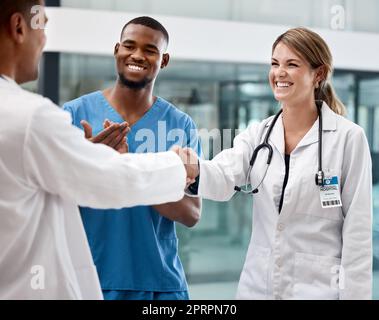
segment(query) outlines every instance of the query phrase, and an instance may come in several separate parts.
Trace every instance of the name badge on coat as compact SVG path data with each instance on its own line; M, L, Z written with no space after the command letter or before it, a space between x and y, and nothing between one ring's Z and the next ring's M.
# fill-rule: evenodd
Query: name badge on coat
M342 206L338 176L329 176L324 178L324 186L320 186L320 195L321 205L323 209L338 207Z

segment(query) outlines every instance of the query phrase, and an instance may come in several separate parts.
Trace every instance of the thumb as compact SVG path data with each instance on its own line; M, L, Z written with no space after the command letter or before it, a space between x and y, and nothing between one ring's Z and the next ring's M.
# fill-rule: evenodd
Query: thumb
M180 146L176 145L175 145L171 147L170 150L171 151L172 151L178 154L179 156L179 154L182 150L182 148Z
M91 126L87 121L83 120L80 122L83 128L84 128L85 136L86 139L90 139L92 136L92 128Z
M108 128L111 124L111 122L107 119L106 119L103 124L104 129Z

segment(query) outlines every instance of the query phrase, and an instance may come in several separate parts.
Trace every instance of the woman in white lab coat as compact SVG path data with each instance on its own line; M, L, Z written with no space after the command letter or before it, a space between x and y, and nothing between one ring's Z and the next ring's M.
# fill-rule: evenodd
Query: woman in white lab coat
M252 236L239 284L237 298L242 299L371 299L372 273L372 195L371 162L368 144L362 128L344 118L345 108L335 95L330 80L332 72L332 57L328 46L320 36L308 29L298 28L289 30L278 38L272 48L272 64L269 76L269 81L275 97L280 102L282 111L273 127L268 139L273 151L271 164L267 166L268 148L259 150L250 175L249 163L255 149L263 142L272 123L273 117L252 126L235 138L233 148L222 152L211 161L202 161L192 167L200 172L198 185L190 185L203 198L219 201L227 201L235 194L235 186L244 186L247 175L253 191L253 227ZM322 149L321 164L324 175L320 186L316 185L315 174L320 172L319 145ZM316 102L322 100L320 106L323 128L319 128L319 115Z

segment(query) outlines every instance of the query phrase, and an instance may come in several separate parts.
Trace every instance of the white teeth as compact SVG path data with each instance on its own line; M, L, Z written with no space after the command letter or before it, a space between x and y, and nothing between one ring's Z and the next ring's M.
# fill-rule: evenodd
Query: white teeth
M289 82L276 82L277 87L281 87L279 88L285 87L289 87L293 84Z
M134 65L128 65L128 68L132 70L139 71L145 70L144 69L144 68Z

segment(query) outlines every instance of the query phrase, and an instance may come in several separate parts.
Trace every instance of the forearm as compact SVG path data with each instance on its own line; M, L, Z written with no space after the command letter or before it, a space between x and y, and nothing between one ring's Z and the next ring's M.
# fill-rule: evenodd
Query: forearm
M117 208L165 203L169 201L177 201L183 197L185 185L185 169L179 157L172 152L152 154L127 154L121 155L106 146L92 143L86 140L79 129L72 127L69 115L59 109L46 104L40 107L33 114L25 137L23 163L26 179L31 186L42 189L82 206L87 206L97 208ZM172 177L162 185L162 179L168 176ZM160 193L156 192L158 186Z
M153 206L154 209L158 211L159 214L173 221L176 221L188 227L192 227L200 220L201 214L201 198L194 198L185 196L181 201L175 202L158 205Z

